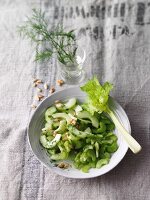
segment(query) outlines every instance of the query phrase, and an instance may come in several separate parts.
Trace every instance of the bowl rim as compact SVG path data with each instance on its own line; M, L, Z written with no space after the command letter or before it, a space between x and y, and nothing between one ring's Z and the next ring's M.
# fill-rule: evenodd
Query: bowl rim
M128 149L128 145L127 144L126 148L121 156L121 158L115 162L115 163L112 168L107 171L101 174L91 175L93 176L87 177L76 177L69 175L68 175L61 173L60 172L55 170L55 168L52 168L50 167L41 160L40 159L34 152L34 149L33 151L29 136L30 123L31 123L33 118L36 113L40 108L40 107L45 101L53 96L54 96L60 92L64 92L71 89L77 89L81 87L79 86L72 86L74 87L64 88L62 91L61 89L57 91L49 96L48 96L43 100L42 100L35 110L31 115L28 122L27 129L27 137L28 143L31 149L37 160L49 170L51 170L51 171L56 173L57 174L67 178L80 179L86 179L98 177L103 175L109 172L115 168L122 160L126 154L129 148ZM129 134L131 134L131 127L130 122L127 115L125 111L122 107L114 98L110 96L113 101L119 105L121 112L123 112L123 113L126 118L129 130Z

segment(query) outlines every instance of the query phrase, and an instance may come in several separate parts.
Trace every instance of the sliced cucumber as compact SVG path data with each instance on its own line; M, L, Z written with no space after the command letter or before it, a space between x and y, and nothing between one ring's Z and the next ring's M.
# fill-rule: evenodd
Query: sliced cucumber
M77 114L83 110L81 106L79 105L77 105L74 110L75 110L76 114Z
M68 158L68 152L63 151L63 152L56 154L55 154L51 156L51 160L63 160Z
M92 135L94 134L88 132L82 131L80 131L76 128L71 125L69 125L68 128L69 132L76 136L80 138L85 138Z
M86 120L86 118L91 120L93 126L97 128L99 127L99 123L98 119L94 116L92 116L89 112L85 111L81 111L83 112L79 112L77 115L78 118L83 119L85 118Z
M51 119L52 114L53 114L57 111L56 107L52 106L53 107L50 107L46 110L45 115L45 119L48 123Z
M66 113L73 115L75 115L75 111L73 109L69 109L69 111L68 109Z
M55 129L59 127L60 123L61 122L57 121L52 123L54 124L52 125L53 129Z
M65 131L66 127L66 120L61 120L59 126L55 131L57 132L61 132Z
M54 118L62 118L66 120L69 125L69 122L70 124L71 118L68 114L64 113L56 113L51 116Z
M100 168L104 165L108 164L109 160L110 159L105 158L103 159L101 159L97 162L96 167L96 168Z
M40 140L41 143L43 147L50 149L56 146L56 144L60 141L61 137L61 134L56 134L55 138L51 141L48 141L45 135L41 135Z
M91 129L89 127L85 129L85 132L92 133Z
M52 129L53 120L48 121L45 125L45 128L48 129Z
M86 124L91 124L92 122L91 121L86 119L79 118L77 119Z
M51 141L55 138L51 135L49 136L47 136L47 140L50 141Z
M58 111L63 111L64 109L64 105L62 103L59 103L55 104L55 105Z
M43 134L48 132L52 130L52 128L53 120L49 120L45 125L45 126L42 130L42 132Z
M76 98L71 98L71 100L70 98L66 104L65 103L65 108L68 109L69 109L75 106L76 102Z
M68 115L71 119L77 120L78 119L71 114L69 112Z
M99 155L99 144L100 143L96 142L95 143L96 156L98 159Z

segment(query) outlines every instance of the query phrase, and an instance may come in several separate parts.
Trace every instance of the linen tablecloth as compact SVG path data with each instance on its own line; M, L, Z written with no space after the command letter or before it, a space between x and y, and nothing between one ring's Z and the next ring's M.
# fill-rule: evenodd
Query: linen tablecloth
M150 1L142 1L109 0L105 1L95 0L26 0L22 1L16 0L1 0L0 3L0 200L98 200L146 200L150 199L150 126ZM50 62L38 63L33 62L35 53L29 42L21 39L16 31L18 25L21 25L24 20L26 15L30 16L32 12L32 8L36 8L45 11L51 27L61 23L68 30L75 29L78 40L78 44L85 48L87 56L86 62L84 66L89 78L96 74L102 82L107 81L111 82L115 85L112 95L125 109L130 119L132 130L132 135L136 138L143 148L139 154L135 155L129 150L126 156L117 167L107 174L93 179L81 180L76 180L62 177L45 168L35 157L29 146L27 138L27 125L33 112L30 106L34 101L34 97L37 91L32 86L33 77L39 78L58 89L63 89L70 86L65 85L61 88L56 85L56 81L59 77L58 72L57 63L53 58Z

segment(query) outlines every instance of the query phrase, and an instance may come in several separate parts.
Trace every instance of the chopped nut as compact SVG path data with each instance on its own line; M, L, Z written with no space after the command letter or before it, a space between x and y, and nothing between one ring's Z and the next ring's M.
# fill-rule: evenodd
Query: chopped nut
M40 79L35 79L34 78L33 83L35 83Z
M36 82L37 84L42 83L43 83L42 80L38 79Z
M42 92L42 89L38 87L37 88L38 92Z
M57 80L57 84L60 86L62 86L64 83L64 81L60 79L61 80Z
M70 167L71 165L69 163L61 162L56 166L63 169L66 169Z
M38 95L39 98L43 98L45 96L41 94Z
M31 108L35 109L37 106L33 104L32 103Z
M65 133L62 138L63 141L67 141L68 139L68 133Z
M35 100L41 101L44 97L44 95L40 94L35 96Z
M60 122L62 120L59 118L60 119L56 118L52 121L56 122Z
M57 132L55 130L53 133L54 138L57 134Z
M40 100L41 101L44 97L44 95L40 94L38 96Z
M53 87L52 86L49 92L52 93L56 92L55 91L55 88Z
M33 83L33 87L36 87L38 84L37 83Z
M40 100L40 99L38 95L35 96L35 100L41 101Z
M62 103L58 103L54 105L57 107L55 108L59 109L63 107L63 104Z
M75 119L71 119L70 124L75 125L76 125L76 120Z
M55 103L56 104L60 103L60 100L56 100Z
M48 87L47 83L46 82L44 85L44 89L46 89L47 91Z

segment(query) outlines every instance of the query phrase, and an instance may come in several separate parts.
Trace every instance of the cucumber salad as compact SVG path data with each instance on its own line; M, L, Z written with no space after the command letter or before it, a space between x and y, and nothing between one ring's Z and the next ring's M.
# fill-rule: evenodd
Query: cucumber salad
M115 128L114 124L109 117L106 116L104 112L97 112L95 111L92 115L89 111L86 103L81 103L75 98L70 98L67 102L55 101L54 105L48 108L45 113L45 126L42 130L40 138L40 142L47 152L51 160L57 163L61 168L66 167L66 164L63 164L64 160L72 160L72 166L86 173L92 168L100 168L104 165L108 164L112 154L118 149L117 136L113 132ZM62 165L59 165L60 161Z

